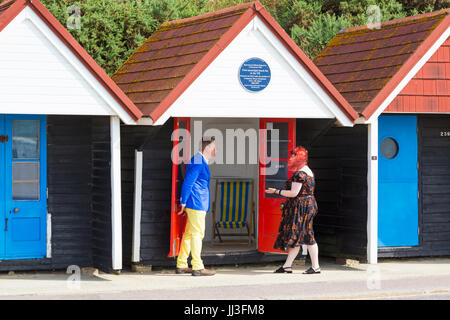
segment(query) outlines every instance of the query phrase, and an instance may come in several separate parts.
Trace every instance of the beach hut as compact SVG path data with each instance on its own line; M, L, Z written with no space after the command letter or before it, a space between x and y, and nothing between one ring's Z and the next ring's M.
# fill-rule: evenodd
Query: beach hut
M316 59L315 63L358 113L359 117L356 123L367 126L367 166L368 170L367 209L360 212L358 219L367 222L367 254L369 262L376 263L378 257L433 256L450 254L450 85L450 9L384 22L379 25L370 25L345 29L339 32Z
M212 214L208 212L203 254L205 264L223 264L267 261L285 259L272 248L281 218L280 206L282 198L265 195L264 190L268 187L281 187L289 174L286 164L289 150L297 145L316 146L315 152L310 152L310 163L318 178L317 196L321 215L335 218L334 225L340 228L340 243L352 243L350 239L367 237L366 219L360 219L358 228L348 226L348 222L367 208L367 180L366 137L354 133L359 131L367 132L365 125L353 127L358 115L338 91L293 41L260 3L256 1L195 17L164 23L115 73L112 78L144 115L138 122L138 126L123 126L121 131L122 155L123 253L123 264L139 264L149 266L174 266L184 224L176 214L180 186L183 176L183 163L172 162L172 149L176 158L198 151L198 140L202 135L220 137L229 142L239 136L245 139L245 162L234 161L237 152L225 143L221 144L215 162L211 166L211 206L219 206L216 217L220 216L219 210L233 207L223 205L224 201L242 193L236 191L242 180L251 181L255 187L253 193L255 212L250 244L247 235L235 237L239 242L222 242L214 238L215 221ZM191 139L172 133L175 129L190 129ZM365 256L366 246L364 241L362 246L351 248L355 252ZM182 142L191 144L182 155L176 147ZM250 162L254 150L262 155L262 161ZM266 154L276 142L280 154ZM234 188L221 183L222 179L232 180ZM267 173L270 165L277 169L275 174ZM223 192L215 192L215 185L219 188L230 188ZM239 202L242 206L253 203ZM347 147L352 151L342 152Z
M120 122L132 126L143 114L94 61L69 33L38 0L8 0L0 5L0 271L17 270L47 270L65 268L72 265L80 267L96 267L106 271L121 271L122 265L120 135Z

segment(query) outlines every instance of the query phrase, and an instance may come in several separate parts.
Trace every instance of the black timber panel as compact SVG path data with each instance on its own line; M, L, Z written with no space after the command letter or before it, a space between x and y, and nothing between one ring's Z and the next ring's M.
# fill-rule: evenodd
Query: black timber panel
M153 133L152 139L147 141L144 147L143 170L141 233L141 259L142 263L156 266L160 265L165 266L174 264L175 260L167 257L169 252L170 238L170 214L172 166L171 155L172 145L171 136L173 129L173 119L169 119L164 126L160 127L158 131Z
M136 149L143 151L142 211L141 222L141 240L140 263L155 266L173 265L174 259L167 259L170 236L170 208L172 167L171 156L172 145L171 136L173 128L173 119L169 119L164 126L122 126L121 131L122 190L123 265L128 267L131 263L131 257L134 208L134 185L135 153Z
M297 145L303 145L308 148L309 158L309 165L315 174L316 186L315 195L318 203L319 211L314 223L314 229L321 255L336 257L353 257L362 260L366 260L367 236L367 125L357 125L352 128L332 126L331 122L327 120L297 119Z
M159 131L159 127L147 126L133 126L121 125L121 173L122 205L122 240L123 266L131 266L132 244L133 223L134 209L134 184L135 162L135 151L136 149L140 150L145 142L145 141L149 139L154 132Z
M52 251L53 263L60 264L75 264L81 266L92 266L91 242L91 118L84 116L48 116L48 210L52 215Z
M110 121L109 117L94 117L92 120L92 217L92 244L93 266L107 272L112 271L112 239L111 204L111 166L110 133Z

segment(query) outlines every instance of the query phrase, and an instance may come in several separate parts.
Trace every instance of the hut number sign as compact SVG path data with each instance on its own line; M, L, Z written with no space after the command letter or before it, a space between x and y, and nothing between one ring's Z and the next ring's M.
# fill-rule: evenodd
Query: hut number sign
M257 92L261 91L267 87L271 79L271 71L267 63L263 60L259 58L251 58L242 63L239 69L239 80L242 86L247 90L251 92Z
M443 137L450 137L450 131L440 131L440 136Z

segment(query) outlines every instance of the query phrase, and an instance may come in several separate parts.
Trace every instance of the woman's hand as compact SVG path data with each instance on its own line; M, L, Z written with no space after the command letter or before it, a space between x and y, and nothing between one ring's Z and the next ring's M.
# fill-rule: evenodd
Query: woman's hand
M274 194L275 193L277 189L273 188L269 188L264 191L269 194Z

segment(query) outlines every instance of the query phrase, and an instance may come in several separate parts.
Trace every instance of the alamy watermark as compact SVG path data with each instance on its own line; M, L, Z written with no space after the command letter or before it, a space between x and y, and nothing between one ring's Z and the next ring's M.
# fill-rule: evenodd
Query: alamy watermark
M381 10L379 6L375 5L371 5L367 8L366 12L369 16L366 24L369 29L380 29L381 27Z
M278 172L279 166L277 159L280 159L280 141L278 129L259 129L250 128L245 130L241 128L225 129L225 137L222 130L215 128L209 128L203 132L202 121L194 121L192 132L182 128L174 130L171 137L172 141L179 141L172 150L171 157L173 163L177 164L188 163L191 158L191 149L195 153L200 150L201 142L203 137L215 137L216 155L210 162L210 164L260 164L264 166L264 175L274 175ZM263 147L259 148L259 140ZM288 155L282 155L285 159Z
M71 265L67 267L66 273L70 275L69 276L66 280L66 282L67 288L72 289L80 289L81 287L81 269L79 266L75 265Z
M376 290L381 289L381 271L379 266L375 265L369 265L366 271L367 273L367 280L366 285L367 283L367 288L371 290Z
M81 9L76 5L72 5L67 8L67 12L69 15L69 17L66 22L66 25L68 29L74 29L78 30L81 29Z

